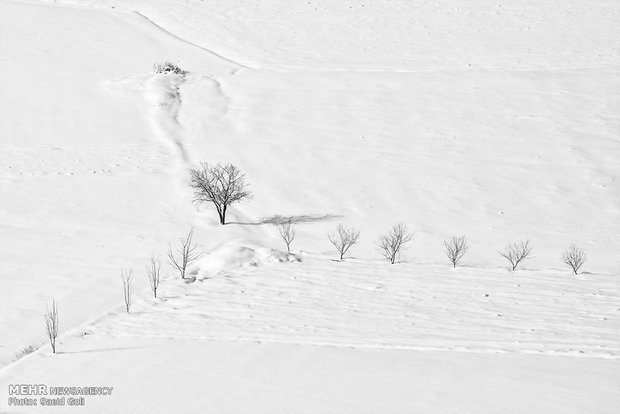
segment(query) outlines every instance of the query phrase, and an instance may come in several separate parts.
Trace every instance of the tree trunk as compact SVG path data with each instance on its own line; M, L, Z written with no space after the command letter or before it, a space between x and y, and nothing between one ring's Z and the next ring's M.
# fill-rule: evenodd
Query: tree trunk
M222 208L220 216L220 224L223 225L225 224L225 219L227 206L225 204Z

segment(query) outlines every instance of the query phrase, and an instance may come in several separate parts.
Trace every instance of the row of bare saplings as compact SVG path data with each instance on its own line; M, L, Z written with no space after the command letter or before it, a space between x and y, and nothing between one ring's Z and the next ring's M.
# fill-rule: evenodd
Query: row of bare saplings
M191 186L194 191L194 203L198 206L204 204L213 205L217 211L220 224L226 224L226 214L230 205L252 197L245 179L245 174L237 167L229 163L214 165L202 162L199 168L191 169ZM401 223L394 226L377 241L378 252L393 265L406 244L414 237L405 224ZM193 228L185 237L179 240L179 246L174 249L170 245L167 256L172 267L178 271L182 279L185 279L187 267L201 255L193 241ZM342 260L351 247L358 242L360 231L339 224L336 231L328 235L329 241L333 244ZM522 261L532 257L532 248L528 240L511 244L498 253L510 263L513 272ZM470 248L465 236L453 236L444 242L445 252L453 267L457 265ZM58 312L56 303L53 299L51 307L47 306L44 316L47 335L54 353L56 349L56 340L58 333ZM562 261L577 274L587 257L585 252L572 244L561 256ZM152 255L146 267L146 271L151 289L156 298L160 282L161 263L158 257ZM121 278L126 312L130 313L133 285L133 271L129 269L121 269ZM296 234L293 221L289 219L277 223L279 233L284 242L289 253Z
M193 228L184 237L179 239L176 246L169 245L167 257L171 267L177 271L182 279L186 278L188 266L202 255L197 246L193 241ZM411 241L414 235L405 224L401 223L394 226L377 240L377 248L381 255L392 264L396 263L397 259L407 243ZM328 239L338 252L340 260L344 260L345 256L354 245L358 242L360 234L359 230L339 224L334 232L328 234ZM532 257L532 246L528 240L510 244L503 250L497 252L508 261L513 272L521 262ZM464 236L454 236L443 242L446 256L453 267L456 267L471 247ZM586 252L573 244L561 254L562 261L571 268L576 276L587 258ZM152 254L146 268L146 272L151 290L156 299L160 282L161 264L160 258ZM293 219L283 219L276 224L278 232L286 247L288 253L291 253L292 244L297 234ZM133 276L133 271L129 269L122 269L121 274L126 312L130 313Z
M189 265L201 256L198 247L193 241L193 228L186 237L179 239L178 245L174 248L170 245L167 253L167 257L170 264L184 280ZM414 234L408 230L407 226L401 223L394 226L377 241L378 251L393 265L405 245L412 240ZM358 242L360 234L358 230L339 224L335 232L328 234L328 238L339 254L339 259L343 260L348 251ZM510 244L498 253L508 261L513 272L521 262L532 257L532 247L528 240ZM444 242L445 253L453 267L456 267L471 247L464 236L453 236ZM56 353L56 340L59 330L57 303L53 300L51 306L46 306L46 311L44 315L46 331L53 353ZM562 262L571 268L576 276L587 258L586 251L572 244L561 256ZM152 254L146 266L146 274L148 278L149 284L155 298L160 284L161 264L160 258ZM129 313L132 305L133 277L133 269L121 269L121 279L123 286L123 294L126 312ZM291 245L297 235L294 223L290 219L277 224L278 231L287 248L287 252L291 254Z
M410 232L405 224L401 223L394 226L385 234L380 237L376 243L379 253L391 263L395 263L404 245L412 240L414 234ZM357 243L360 234L358 230L339 224L335 232L328 235L329 240L339 252L341 261L351 247ZM503 250L497 252L509 262L512 272L516 269L521 262L532 257L532 247L528 239L515 243L510 244ZM446 255L453 267L456 267L463 257L471 248L465 236L453 236L443 242ZM584 250L572 244L561 255L562 262L571 268L576 276L587 259L587 255ZM288 252L290 253L292 243L296 236L296 232L292 220L277 224L279 233L286 246Z

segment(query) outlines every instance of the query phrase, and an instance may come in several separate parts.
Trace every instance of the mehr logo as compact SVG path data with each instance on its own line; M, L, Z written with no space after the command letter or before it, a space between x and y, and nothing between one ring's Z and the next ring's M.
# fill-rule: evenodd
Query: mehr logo
M9 395L48 395L47 386L43 384L9 384Z

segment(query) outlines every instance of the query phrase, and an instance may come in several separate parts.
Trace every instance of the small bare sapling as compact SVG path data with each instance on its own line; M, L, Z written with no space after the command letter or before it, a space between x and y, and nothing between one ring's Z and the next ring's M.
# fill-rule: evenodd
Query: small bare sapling
M470 247L466 240L465 236L452 236L450 240L444 241L444 243L446 254L453 266L455 268L458 263L469 249Z
M508 245L503 251L497 251L500 255L508 260L511 266L513 272L517 267L521 261L531 258L532 248L529 243L529 240L522 241Z
M44 316L45 323L47 336L49 340L53 353L56 353L56 339L58 335L59 325L59 321L56 301L54 299L52 302L51 308L46 305L46 310Z
M197 246L193 244L193 227L188 233L186 237L179 239L179 245L176 249L176 254L173 250L172 246L169 244L168 259L173 268L175 268L179 273L182 279L185 279L186 270L189 264L200 257L200 253Z
M124 300L126 308L126 312L129 313L131 306L131 299L133 287L132 285L133 279L133 270L129 269L121 269L121 280L123 284L124 296Z
M157 291L160 281L160 273L161 263L159 257L155 257L154 255L151 255L149 262L146 266L147 275L149 280L150 287L154 294L154 297L157 298Z
M290 253L290 247L293 240L295 239L296 233L294 226L289 218L286 222L278 223L277 226L279 233L287 248L287 252Z
M561 258L563 262L571 268L576 276L579 270L584 263L587 259L587 255L585 251L578 247L573 244L567 249L563 252Z
M398 256L402 249L403 245L410 241L413 237L414 234L410 232L405 224L401 223L392 227L387 234L381 236L377 244L378 244L379 251L391 264L395 263Z
M327 234L330 241L336 248L340 254L340 260L342 260L344 256L347 252L357 241L361 232L353 228L349 228L345 227L341 224L339 224L335 233Z

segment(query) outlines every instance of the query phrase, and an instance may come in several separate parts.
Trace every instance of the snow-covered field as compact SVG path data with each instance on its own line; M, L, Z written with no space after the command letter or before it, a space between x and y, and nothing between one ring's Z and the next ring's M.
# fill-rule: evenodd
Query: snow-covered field
M133 412L312 413L615 413L620 405L620 95L620 7L618 2L348 0L273 1L225 0L0 0L0 412L123 413ZM213 208L194 209L188 171L201 161L234 163L245 172L255 198L231 207L228 225L220 226ZM193 227L204 257L191 269L196 282L184 283L166 263L157 300L151 297L144 267L152 252L165 259L166 247ZM9 384L114 387L111 396L87 396L83 407L30 407L9 405ZM374 242L396 222L405 222L416 235L396 265L383 261ZM326 237L340 223L360 229L360 241L342 263ZM497 251L520 239L530 239L536 256L511 273ZM43 311L53 298L58 302L61 327L57 354L53 355L45 338ZM450 268L441 243L453 234L466 235L472 247L459 268ZM574 277L559 256L572 242L588 251L584 272ZM279 216L294 216L298 233L289 256L272 221ZM136 275L134 304L129 315L124 310L120 269L131 267ZM152 73L153 64L169 60L190 72L185 77Z

